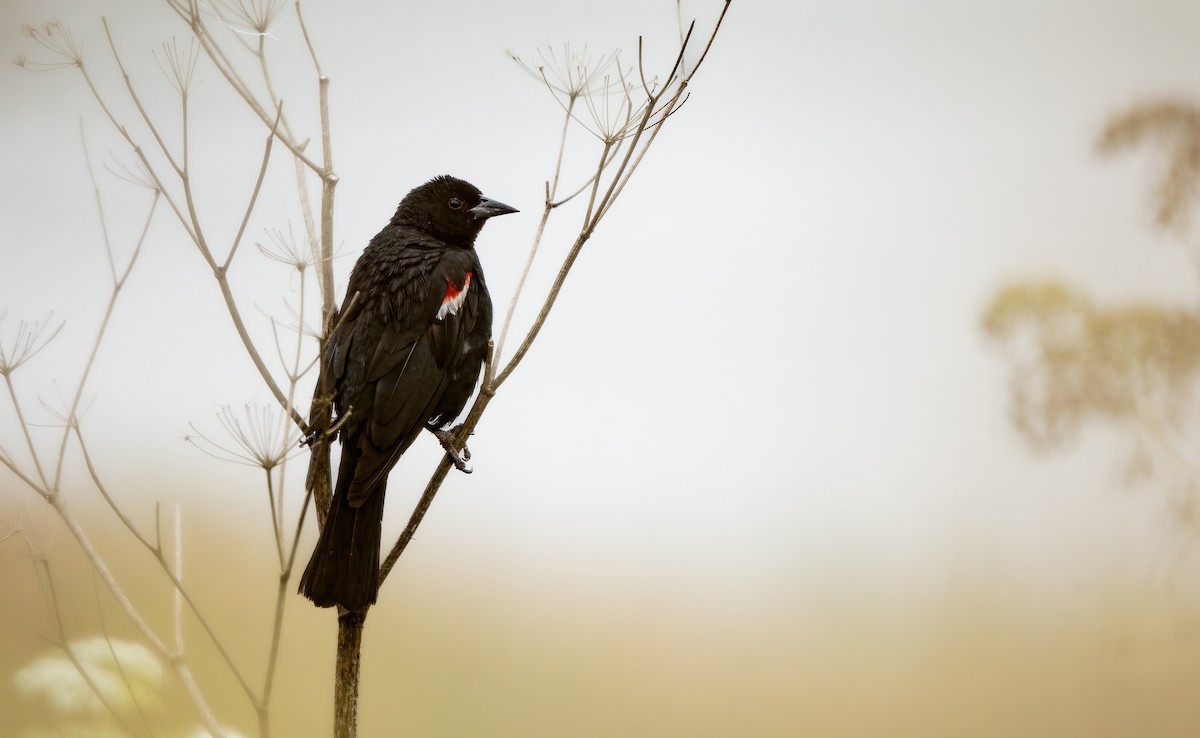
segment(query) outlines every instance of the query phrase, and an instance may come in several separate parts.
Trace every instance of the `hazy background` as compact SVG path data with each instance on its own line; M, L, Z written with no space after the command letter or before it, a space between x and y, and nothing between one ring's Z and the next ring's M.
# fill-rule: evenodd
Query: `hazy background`
M1147 298L1196 305L1196 273L1180 238L1153 231L1149 195L1155 161L1145 154L1101 161L1092 146L1106 119L1142 99L1200 91L1200 5L1189 2L927 2L736 2L688 101L587 248L536 348L493 403L472 444L476 473L451 477L368 621L361 715L364 735L616 735L1197 735L1200 644L1194 541L1171 526L1153 489L1126 487L1113 434L1098 429L1061 454L1034 457L1007 422L1006 368L978 330L981 309L1005 281L1046 275L1067 278L1104 300ZM355 257L412 185L449 171L524 212L490 223L478 243L494 296L505 305L533 230L560 123L558 106L504 54L567 41L636 58L637 34L663 59L676 39L673 4L627 0L557 3L308 3L305 16L332 86L339 292ZM190 421L217 434L216 407L270 399L240 348L206 267L163 208L98 361L85 427L107 480L141 525L152 526L155 500L183 502L188 573L217 625L258 681L276 578L260 471L216 462L181 441ZM0 66L0 220L1 339L11 340L17 319L66 319L56 343L17 377L33 422L53 422L35 402L70 392L107 294L106 269L78 135L82 115L94 161L127 156L73 70L41 74ZM57 16L75 33L105 90L120 94L98 18L104 14L152 108L170 120L176 106L148 50L185 29L156 2L6 1L0 7L0 50L39 57L20 26ZM223 238L232 233L257 169L262 135L204 60L196 68L196 136L206 142L205 205ZM334 616L289 602L274 714L277 735L322 734L328 721ZM46 651L47 607L28 561L6 544L0 568L3 673ZM76 637L98 632L89 571L36 498L7 473L0 475L4 520L14 526L22 506L67 584ZM152 571L77 475L70 498L166 629L167 598ZM260 337L295 280L252 254L233 282ZM401 527L439 450L425 438L394 472L384 538ZM126 253L142 217L137 193L102 172L117 251ZM298 70L285 103L310 106L309 71L291 15L269 39ZM252 713L215 664L207 677L232 725L251 733ZM23 730L54 723L39 704L18 697L5 677L0 707ZM295 216L285 200L264 203L251 237ZM13 452L23 447L7 400L0 404L0 444ZM548 241L542 281L566 244L566 225ZM717 4L694 1L683 12L711 24ZM39 430L48 454L59 432Z

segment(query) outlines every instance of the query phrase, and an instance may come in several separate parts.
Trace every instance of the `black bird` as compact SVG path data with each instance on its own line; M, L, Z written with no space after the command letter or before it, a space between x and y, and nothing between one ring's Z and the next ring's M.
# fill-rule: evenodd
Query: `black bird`
M449 176L440 176L414 189L402 200L390 222L371 241L352 270L340 321L330 338L323 360L326 388L333 391L335 409L346 421L339 431L342 454L330 510L315 549L300 582L300 592L322 608L337 605L357 611L376 601L383 509L388 472L425 428L438 432L456 418L475 389L491 334L493 309L473 242L488 218L517 210L483 196L476 186Z

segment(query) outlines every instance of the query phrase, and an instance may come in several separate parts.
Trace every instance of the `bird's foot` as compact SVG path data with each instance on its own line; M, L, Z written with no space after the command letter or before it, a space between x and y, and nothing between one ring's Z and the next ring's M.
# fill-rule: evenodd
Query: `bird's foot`
M473 472L472 466L468 463L471 458L471 454L465 443L460 451L453 446L461 426L457 426L448 430L430 427L430 431L438 440L455 467L461 472L469 474Z

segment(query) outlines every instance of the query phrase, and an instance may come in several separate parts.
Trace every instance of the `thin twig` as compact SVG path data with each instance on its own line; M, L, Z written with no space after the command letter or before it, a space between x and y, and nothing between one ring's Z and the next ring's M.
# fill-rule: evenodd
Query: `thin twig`
M30 432L30 427L25 418L17 396L10 372L5 372L3 375L13 407L17 417L17 422L23 434L29 452L41 481L40 485L28 482L35 489L45 490L48 495L51 489L42 467L38 453ZM6 465L15 470L8 459L4 459Z
M553 201L556 196L561 168L564 157L566 141L576 96L572 95L566 108L559 140L559 146L555 162L555 169L552 183L547 183L542 217L539 222L534 238L505 316L498 338L495 343L497 355L502 355L502 350L520 298L529 275L553 207Z
M227 273L240 243L246 227L256 204L268 166L273 143L275 139L275 133L278 128L282 114L282 101L278 106L274 125L266 141L258 175L247 206L237 232L225 261L221 267L222 272Z
M46 581L58 636L54 642L66 656L77 672L104 708L118 723L122 730L136 738L137 734L108 699L101 688L86 669L75 653L67 638L62 618L60 603L48 558L42 557L37 560L42 568Z
M161 544L161 532L156 535L157 541L152 544L145 536L141 535L126 516L122 513L96 472L81 435L76 435L95 485L102 495L125 525L151 554L189 608L240 684L253 704L257 704L259 700L242 675L239 669L195 601L187 591L182 581L168 562Z
M93 461L87 445L82 436L78 422L69 425L75 432L79 448L86 467L94 485L114 513L126 528L141 544L155 555L160 555L161 551L156 544L152 544L137 528L111 496L99 475Z
M276 509L276 499L272 477L272 469L265 468L266 483L274 536L279 563L282 570L284 563L284 552L282 546L282 533L280 527L282 522ZM282 502L282 486L279 497Z
M119 606L146 642L168 662L184 686L187 697L203 723L212 735L223 738L224 733L198 687L185 660L174 658L164 643L142 617L116 580L82 528L58 495L50 495L47 500L81 548L89 561Z
M301 11L301 0L296 0L295 7L298 22L304 39L315 68L316 73L319 78L323 76L323 72L313 45Z
M186 170L186 158L183 165L177 165L184 191L188 211L186 215L173 197L169 195L162 182L141 148L113 114L86 72L86 67L78 65L92 93L109 119L133 150L143 165L154 186L166 199L180 223L216 275L228 311L246 350L267 387L305 435L309 432L307 425L296 409L286 404L286 398L258 353L243 322L230 286L221 273L220 267L215 260L202 232L197 229L199 224L190 190L190 182ZM185 95L184 100L184 139L186 144L186 132L187 120ZM182 14L175 0L167 0L174 10ZM131 95L136 96L136 91L129 85Z
M155 189L148 211L132 253L119 277L113 266L113 285L109 300L75 391L74 397L66 412L66 425L59 447L53 488L57 489L60 483L68 438L77 415L82 396L104 338L122 289L137 262L146 239L159 201L160 191ZM104 219L104 209L99 196L100 191L92 170L85 137L81 128L81 137L85 159L88 163L88 170L96 197L96 204L102 223ZM104 246L110 265L115 264L115 258L106 231L104 237Z
M238 73L233 62L208 31L198 10L191 1L185 6L181 0L167 0L167 4L190 28L208 57L233 89L268 128L272 127L272 119L267 110L254 95L247 84ZM320 176L324 174L320 165L305 155L302 147L278 130L276 134L284 145L309 168Z
M174 576L181 584L183 580L183 537L181 503L176 502L174 510ZM185 652L183 629L183 600L181 592L181 588L177 587L174 592L173 603L173 616L175 631L175 639L176 657L182 658Z
M101 20L112 55L128 91L131 99L155 140L159 148L177 175L182 175L187 165L181 167L172 154L141 102L140 97L133 86L130 76L124 66L119 54L106 17L102 17ZM186 96L186 92L181 91L182 95Z
M142 704L124 666L119 658L104 616L104 611L96 576L94 571L92 576L93 590L97 613L100 623L100 630L106 643L111 657L124 686L132 701L147 735L154 736L154 731L144 710Z

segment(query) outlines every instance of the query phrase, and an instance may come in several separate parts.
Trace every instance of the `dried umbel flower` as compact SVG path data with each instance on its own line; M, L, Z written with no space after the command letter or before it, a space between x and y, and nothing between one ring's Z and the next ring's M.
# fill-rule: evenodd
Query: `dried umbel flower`
M186 49L181 48L175 38L168 42L164 42L161 47L161 59L158 53L153 54L156 61L171 85L182 95L187 95L194 72L198 56L198 44L194 36Z
M260 252L269 259L294 268L298 271L303 272L313 265L313 256L311 246L306 243L302 245L297 239L290 223L286 232L281 229L275 228L266 230L270 244L256 242L256 246Z
M545 84L551 91L568 99L576 98L586 94L603 94L609 91L603 87L596 87L594 82L616 63L620 50L593 58L585 45L581 51L573 51L570 44L563 44L561 54L551 45L547 44L536 51L537 61L528 62L509 50L509 56L528 73Z
M32 61L25 55L20 55L14 59L14 63L23 68L33 71L47 71L65 68L82 66L82 49L59 21L55 20L36 25L26 25L22 30L22 34L32 39L44 48L51 52L55 59L48 61Z
M586 46L580 51L573 50L569 44L565 44L560 52L550 45L538 49L535 62L529 62L509 51L510 57L528 73L543 83L559 104L577 122L603 142L611 144L628 136L636 129L647 103L635 104L633 100L634 87L629 69L621 67L620 50L594 57L590 55ZM578 101L583 102L588 114L587 119L575 115L575 106Z
M284 462L292 455L298 453L299 436L294 424L284 418L276 405L263 406L248 404L244 408L244 419L237 417L229 406L222 406L217 415L219 421L234 444L230 446L214 441L191 424L195 435L186 435L183 439L215 458L262 468L269 471Z
M267 35L276 22L280 13L286 4L286 0L217 0L214 9L221 20L232 30L239 33L251 33L262 36ZM234 28L235 22L244 28Z
M0 376L7 376L33 357L47 346L57 335L65 323L60 321L53 329L49 328L52 318L52 313L45 321L29 323L20 320L12 340L7 346L0 340ZM7 311L0 312L0 323L7 315Z

